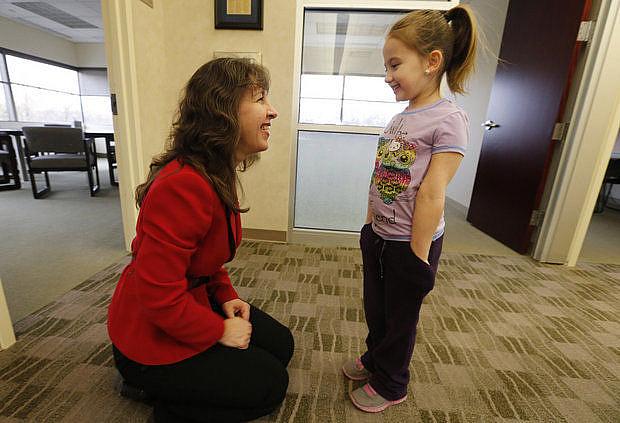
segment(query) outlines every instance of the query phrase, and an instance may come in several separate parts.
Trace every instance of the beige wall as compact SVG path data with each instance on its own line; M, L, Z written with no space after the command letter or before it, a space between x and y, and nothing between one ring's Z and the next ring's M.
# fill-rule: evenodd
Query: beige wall
M157 2L157 7L151 9L139 1L133 1L133 14L135 18L133 32L135 43L137 87L139 106L139 123L143 142L142 147L144 151L137 153L143 156L143 171L145 175L151 157L161 151L168 129L170 121L170 116L174 101L169 94L171 89L173 76L169 74L170 62L166 57L165 42L167 35L163 2Z
M261 52L262 62L271 71L272 83L270 96L273 104L279 112L279 118L273 123L270 149L261 155L261 159L241 177L246 196L244 203L252 208L243 218L243 227L283 231L287 230L288 221L290 157L291 145L291 115L293 72L295 2L290 0L270 0L264 4L264 31L230 30L214 30L213 1L195 0L183 0L183 7L179 7L179 0L155 3L164 8L165 34L165 50L167 69L167 82L164 86L167 92L167 107L176 103L181 88L199 66L212 58L214 51L228 51ZM151 150L157 152L161 144L157 143ZM170 122L170 113L164 119Z
M271 100L281 116L273 123L270 148L250 170L241 176L245 194L244 205L251 206L251 211L243 216L243 226L247 228L286 231L288 226L290 169L291 169L292 98L295 22L295 2L288 0L270 0L264 4L264 31L232 30L214 30L213 0L169 0L156 2L153 9L138 1L132 1L130 10L110 20L125 19L130 33L126 41L114 36L112 24L106 29L106 40L128 44L132 60L122 65L126 69L116 71L111 66L110 73L128 71L134 73L135 89L133 104L139 117L135 136L120 135L120 142L134 144L126 147L129 155L136 153L137 157L123 164L123 158L119 156L121 176L130 167L136 168L138 178L124 177L129 186L120 189L124 219L134 224L135 218L130 192L146 174L151 157L161 151L183 86L198 67L212 58L214 51L261 52L262 63L270 69L272 79ZM104 13L112 13L125 6L117 0L104 0ZM119 110L120 116L116 119L115 126L126 124L123 111ZM109 55L116 55L113 49L125 47L114 45L108 48ZM126 238L130 240L133 234L126 223ZM115 92L122 95L121 87L116 83ZM111 74L111 81L118 77Z

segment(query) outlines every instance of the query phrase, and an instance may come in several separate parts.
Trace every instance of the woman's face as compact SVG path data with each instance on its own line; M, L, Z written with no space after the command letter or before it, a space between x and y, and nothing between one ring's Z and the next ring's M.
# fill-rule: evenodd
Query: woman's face
M267 150L270 133L271 120L276 118L278 114L277 110L269 102L266 91L259 87L253 87L246 90L240 102L239 111L240 140L236 152L236 161L240 162L250 155Z

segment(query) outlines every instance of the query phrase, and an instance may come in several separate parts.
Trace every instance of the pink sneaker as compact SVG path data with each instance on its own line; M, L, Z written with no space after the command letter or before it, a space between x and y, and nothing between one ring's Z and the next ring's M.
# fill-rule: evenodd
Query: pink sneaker
M367 380L370 376L370 372L367 370L365 368L359 357L355 358L356 359L351 359L344 363L342 370L346 377L352 380L357 381Z
M383 411L393 405L401 403L407 399L407 395L406 395L400 399L392 401L384 398L380 395L367 383L361 387L349 393L349 395L352 402L356 407L363 411L371 413L375 413Z

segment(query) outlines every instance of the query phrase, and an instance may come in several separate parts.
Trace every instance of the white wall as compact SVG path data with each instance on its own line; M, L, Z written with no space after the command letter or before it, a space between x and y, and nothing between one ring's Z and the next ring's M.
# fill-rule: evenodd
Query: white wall
M468 86L468 94L464 96L457 96L456 100L458 104L462 106L469 115L471 131L471 136L466 155L458 171L447 189L447 196L466 207L469 206L476 174L484 131L480 124L486 120L488 104L494 79L508 5L508 0L467 0L462 2L470 5L478 19L482 42L478 52L476 64L476 72L470 80Z
M11 50L70 65L77 66L77 62L75 46L71 41L55 36L50 33L0 17L0 46Z
M93 43L75 43L46 31L41 30L4 18L0 16L0 47L45 59L77 67L106 67L105 54L103 44Z
M75 43L76 59L78 67L87 68L107 68L105 53L105 47L103 43Z

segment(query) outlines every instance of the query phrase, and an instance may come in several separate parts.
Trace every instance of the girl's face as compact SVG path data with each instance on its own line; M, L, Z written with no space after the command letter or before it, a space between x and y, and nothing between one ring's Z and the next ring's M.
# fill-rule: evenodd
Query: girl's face
M428 69L428 64L418 52L408 47L407 45L397 38L390 37L386 39L383 50L384 64L386 72L385 81L392 89L396 97L397 101L409 100L411 106L415 99L419 96L434 88L433 83L433 78L424 71Z
M270 131L271 120L276 118L278 114L277 110L269 102L266 91L258 87L248 88L240 101L239 112L240 140L235 153L235 157L238 162L242 161L247 157L252 154L267 150Z

